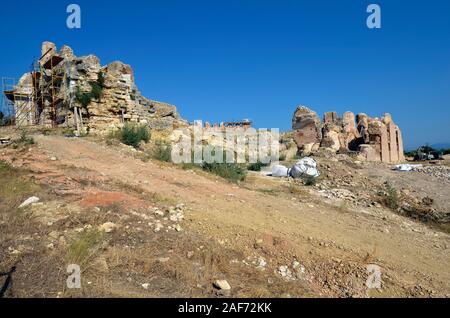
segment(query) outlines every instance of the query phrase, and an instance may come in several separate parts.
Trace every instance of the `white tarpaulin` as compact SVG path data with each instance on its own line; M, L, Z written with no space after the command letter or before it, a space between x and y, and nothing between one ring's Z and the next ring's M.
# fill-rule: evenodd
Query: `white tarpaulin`
M422 168L422 165L403 164L400 165L397 165L394 170L406 172L413 171L413 170L418 168Z
M315 160L309 157L305 157L297 162L291 169L281 165L274 165L272 168L272 177L285 177L289 176L296 179L311 177L316 178L321 175L317 169L317 164Z
M274 165L272 168L272 176L275 177L288 177L289 175L289 170L287 167L280 165Z
M309 157L305 157L297 162L291 169L290 172L290 176L294 178L298 178L311 177L316 178L320 176L320 174L318 170L317 169L317 164L315 160Z

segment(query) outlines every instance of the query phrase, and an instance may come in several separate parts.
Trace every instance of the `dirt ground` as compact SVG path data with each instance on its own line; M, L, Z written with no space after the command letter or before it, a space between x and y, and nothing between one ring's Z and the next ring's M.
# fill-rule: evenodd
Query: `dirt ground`
M141 160L136 150L123 145L108 145L101 140L90 138L71 138L35 134L35 144L0 147L0 160L9 164L8 185L0 202L2 213L0 220L0 273L16 265L10 297L347 297L450 297L450 236L444 229L415 219L386 207L379 199L386 180L402 194L418 199L431 198L433 212L450 213L450 182L420 172L400 173L383 164L363 163L347 158L318 158L321 176L315 186L305 186L291 180L270 178L259 173L249 173L246 181L236 185L199 170L184 170L174 165L151 160ZM68 289L66 285L68 264L78 264L81 268L82 289ZM382 282L381 288L369 288L367 265L379 265ZM215 279L226 279L232 287L228 293L213 288ZM30 196L38 196L41 201L23 209L17 209L18 205ZM97 229L106 224L112 226L106 233Z

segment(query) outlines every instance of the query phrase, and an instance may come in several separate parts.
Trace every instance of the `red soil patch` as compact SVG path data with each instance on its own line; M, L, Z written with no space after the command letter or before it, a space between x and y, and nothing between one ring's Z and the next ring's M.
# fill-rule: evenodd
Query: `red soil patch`
M120 192L112 192L96 190L91 189L83 195L83 198L80 204L86 207L107 207L115 204L119 204L125 208L137 209L142 208L149 208L148 204L144 201L127 194Z

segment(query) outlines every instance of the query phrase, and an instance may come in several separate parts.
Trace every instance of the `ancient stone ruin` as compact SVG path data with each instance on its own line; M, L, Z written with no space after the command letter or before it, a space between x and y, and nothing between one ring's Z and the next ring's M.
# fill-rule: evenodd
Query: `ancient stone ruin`
M127 122L141 123L158 130L171 129L187 124L177 112L176 107L172 105L148 99L141 95L134 81L134 73L131 66L117 61L102 67L99 59L94 55L77 57L69 46L63 46L58 52L55 43L45 42L42 45L42 54L39 60L35 62L32 70L24 74L18 83L11 90L4 92L14 109L14 122L16 126L42 125L52 127L59 126L75 128L79 131L102 132L122 125Z
M244 128L242 129L246 130L252 127L252 123L253 122L248 119L243 119L245 120L234 122L220 122L220 124L214 123L213 122L212 126L210 122L205 122L204 125L202 121L198 121L194 122L191 126L196 126L199 128L209 130L223 131L228 128L235 129Z
M297 145L299 153L303 155L309 155L317 152L321 149L327 149L336 153L341 153L358 152L360 156L369 161L376 161L390 163L394 163L404 161L404 153L402 136L399 128L394 122L390 114L384 114L382 119L368 117L366 114L361 113L356 116L351 112L344 113L342 117L339 117L336 112L326 112L322 123L317 113L304 106L299 106L296 110L293 117L292 126L294 133L294 139Z

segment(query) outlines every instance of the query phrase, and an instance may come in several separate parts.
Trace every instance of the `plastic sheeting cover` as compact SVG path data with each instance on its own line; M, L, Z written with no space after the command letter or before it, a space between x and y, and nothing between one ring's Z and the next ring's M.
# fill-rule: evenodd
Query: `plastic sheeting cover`
M285 177L289 176L289 170L287 167L280 165L274 165L272 168L272 176L275 177Z
M422 165L418 165L404 164L400 164L402 165L397 165L394 170L406 172L412 171L417 168L422 168Z
M316 178L320 176L320 172L317 169L317 164L315 160L309 157L305 157L297 162L291 169L290 172L291 177L295 178L299 178L310 177Z
M291 169L281 165L274 165L272 168L272 177L287 177L289 176L296 179L311 177L316 178L320 176L320 172L317 169L317 164L315 160L309 157L305 157L297 162Z

